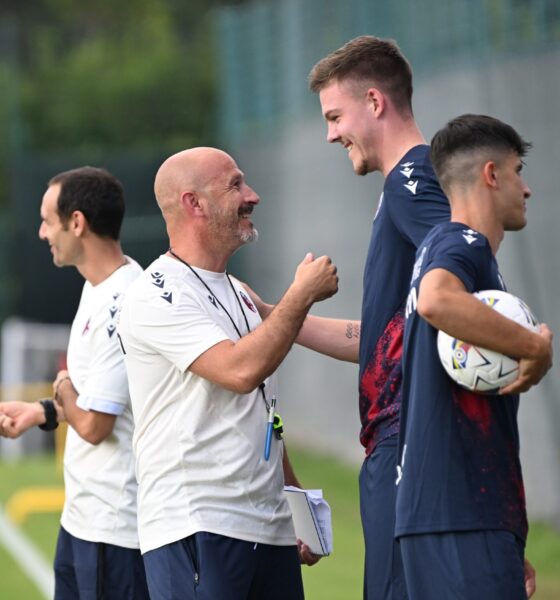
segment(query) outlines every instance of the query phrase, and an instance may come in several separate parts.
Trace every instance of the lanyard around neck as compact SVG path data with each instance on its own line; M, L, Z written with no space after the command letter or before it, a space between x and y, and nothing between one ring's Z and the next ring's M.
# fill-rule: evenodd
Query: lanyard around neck
M235 321L230 313L224 305L196 270L187 262L180 257L169 247L169 253L187 267L203 285L223 310L230 320L239 338L243 337ZM251 331L249 323L246 315L240 300L227 271L225 272L226 277L237 301L244 319L248 334ZM266 397L264 390L265 386L263 381L259 386L267 411L271 409Z

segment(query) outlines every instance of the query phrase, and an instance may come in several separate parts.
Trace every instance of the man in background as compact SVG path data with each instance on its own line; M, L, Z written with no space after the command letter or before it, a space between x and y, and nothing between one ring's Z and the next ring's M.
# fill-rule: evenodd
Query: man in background
M0 403L0 435L15 438L34 425L46 430L54 430L62 419L69 423L64 456L65 500L55 558L55 600L141 600L149 598L138 539L136 520L136 485L132 447L133 422L125 367L116 332L116 319L125 290L142 271L137 263L123 254L119 240L120 230L124 214L124 195L121 183L105 169L83 167L58 174L50 180L42 201L39 237L48 242L56 267L74 266L85 279L79 307L72 324L67 354L68 369L59 372L53 384L53 399L34 403L12 402Z

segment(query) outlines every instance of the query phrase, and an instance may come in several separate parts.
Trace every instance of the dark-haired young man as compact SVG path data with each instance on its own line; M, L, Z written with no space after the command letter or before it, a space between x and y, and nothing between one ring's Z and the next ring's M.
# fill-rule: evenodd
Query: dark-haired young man
M526 202L531 193L522 176L522 159L529 146L512 127L496 119L480 115L464 115L449 122L431 141L433 166L451 204L451 222L435 226L418 249L407 305L403 362L404 376L402 400L396 523L410 600L442 598L523 600L527 597L524 569L524 546L528 528L519 452L519 435L517 425L518 394L538 383L552 364L552 334L545 324L537 334L503 316L471 295L473 291L504 288L495 257L505 231L518 231L526 225ZM495 395L480 395L461 388L447 376L438 357L436 332L440 329L466 342L520 359L519 379Z
M148 598L146 579L139 548L136 520L136 500L137 490L132 449L133 424L125 366L116 333L116 320L123 294L129 285L142 271L138 264L123 254L119 241L119 235L124 213L124 195L121 183L105 169L84 167L58 174L50 180L42 201L39 236L49 244L55 266L75 266L85 280L79 307L72 324L67 356L68 370L59 371L53 384L54 400L37 403L9 402L0 404L0 435L15 438L34 425L51 431L62 418L69 423L64 460L65 500L55 558L55 600L142 600Z

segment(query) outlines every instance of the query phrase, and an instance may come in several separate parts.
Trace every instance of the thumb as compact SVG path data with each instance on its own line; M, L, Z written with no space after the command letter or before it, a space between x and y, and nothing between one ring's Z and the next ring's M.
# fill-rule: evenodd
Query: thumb
M314 258L314 257L313 253L309 252L305 255L304 261L303 259L302 264L305 264L313 262Z

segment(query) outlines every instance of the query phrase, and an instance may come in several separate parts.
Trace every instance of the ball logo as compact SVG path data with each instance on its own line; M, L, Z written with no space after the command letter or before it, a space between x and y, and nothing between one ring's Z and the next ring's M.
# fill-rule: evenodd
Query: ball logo
M501 388L513 382L518 377L519 365L517 360L494 351L467 343L451 336L439 330L437 340L438 353L442 365L446 372L458 385L479 393L495 394ZM499 290L486 290L474 294L479 300L504 316L533 331L538 331L538 322L527 305L518 298L506 292Z

